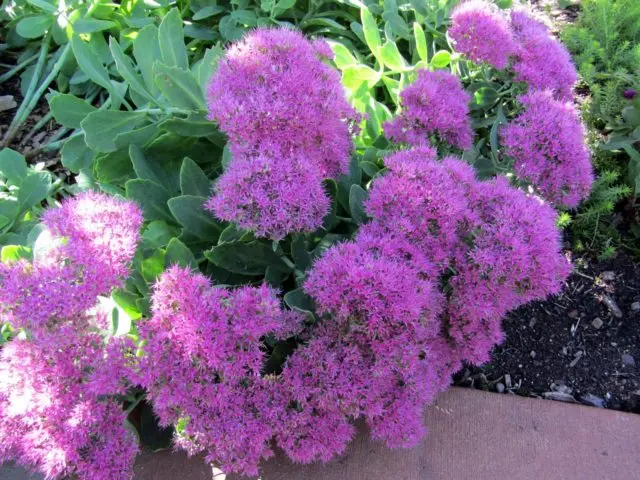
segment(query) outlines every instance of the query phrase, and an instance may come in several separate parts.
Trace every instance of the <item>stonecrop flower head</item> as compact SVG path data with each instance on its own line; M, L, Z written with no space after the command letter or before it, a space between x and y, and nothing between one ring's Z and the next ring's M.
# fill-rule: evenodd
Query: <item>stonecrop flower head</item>
M62 202L60 207L47 209L43 216L43 223L50 236L48 248L31 262L24 261L8 264L0 263L0 320L11 323L14 327L35 330L46 326L49 321L62 322L82 318L85 311L95 305L97 296L108 293L123 282L136 249L143 214L135 203L103 194L87 192Z
M445 165L436 161L436 152L432 147L422 146L392 154L383 160L390 171L375 181L365 204L365 208L369 216L378 224L390 231L404 236L428 254L431 261L440 268L447 267L451 250L458 241L458 226L467 214L468 206L460 180L451 174L448 161ZM461 165L467 175L474 179L473 171L469 166Z
M526 82L531 90L539 90L552 89L556 98L564 100L570 100L572 96L572 90L578 78L576 69L565 46L550 35L548 29L541 23L537 21L521 10L512 10L511 15L511 23L518 46L518 52L513 66L516 81Z
M329 199L325 192L319 172L310 167L303 152L289 158L263 154L253 157L245 156L233 159L227 169L216 181L212 197L207 202L205 207L220 219L235 222L239 227L254 231L257 236L278 240L293 232L312 232L321 226L329 208Z
M558 292L570 271L570 264L561 252L561 236L556 224L556 214L552 207L538 198L511 186L503 176L491 181L479 182L471 192L469 205L474 209L475 220L455 255L453 264L456 274L448 280L451 291L447 307L447 320L450 326L449 333L455 340L466 361L477 363L487 362L491 348L502 341L501 321L506 313L532 300L541 299Z
M385 123L384 128L385 134L395 141L415 146L430 143L430 136L434 135L440 140L463 149L472 147L473 135L469 113L469 104L471 97L463 88L460 80L449 72L420 70L415 81L401 93L401 102L403 110L396 118Z
M81 480L100 480L127 479L132 477L134 459L138 451L136 436L125 426L125 413L118 402L102 395L124 394L123 374L126 368L120 348L125 345L115 341L106 351L100 335L78 332L72 327L51 334L45 341L15 339L4 345L0 354L0 439L0 463L13 460L25 467L42 473L48 478L77 478Z
M454 10L451 17L452 24L448 31L455 44L455 49L477 63L487 63L498 69L503 69L509 64L509 58L517 52L517 47L508 21L500 10L493 4L484 0L469 0L461 3Z
M338 72L323 62L322 58L334 58L331 50L323 40L309 41L300 32L285 28L257 28L229 47L208 87L209 119L216 121L229 138L233 155L255 154L266 150L282 156L283 163L295 151L303 151L308 160L309 168L318 171L321 177L335 177L347 171L352 147L351 137L352 125L359 118L354 109L347 102Z
M141 361L138 380L146 390L162 425L176 424L181 420L186 424L176 437L176 444L191 453L205 451L207 460L219 464L227 471L256 475L258 462L273 455L269 443L273 436L278 414L284 407L276 402L274 378L260 376L266 355L262 337L290 335L294 323L302 324L302 318L294 312L282 310L274 291L267 287L243 287L235 290L213 287L206 277L175 266L163 273L156 284L152 299L152 317L139 325L141 336L146 341L145 356Z
M440 342L441 327L438 317L443 305L443 298L437 288L436 277L428 274L434 270L424 255L401 236L381 236L382 231L373 227L362 230L353 242L340 244L330 249L314 265L304 285L305 290L316 301L318 312L329 316L314 337L348 354L341 355L350 361L340 367L354 372L350 378L334 376L324 380L332 391L345 381L350 384L344 395L329 399L329 405L339 405L345 415L353 417L364 416L371 428L373 437L384 440L391 447L415 445L426 432L422 423L423 408L447 382L440 376L449 360L442 349L432 347ZM310 379L324 378L326 367L319 365L321 371L308 374ZM299 356L308 352L303 349L293 355L289 368ZM285 369L283 376L296 374Z
M501 136L507 154L513 157L515 161L514 169L517 176L524 181L532 183L540 192L543 197L556 205L568 207L576 207L580 201L588 196L594 177L589 151L585 142L585 133L577 112L571 103L555 100L550 91L540 91L527 94L519 98L525 109L520 115L502 129Z

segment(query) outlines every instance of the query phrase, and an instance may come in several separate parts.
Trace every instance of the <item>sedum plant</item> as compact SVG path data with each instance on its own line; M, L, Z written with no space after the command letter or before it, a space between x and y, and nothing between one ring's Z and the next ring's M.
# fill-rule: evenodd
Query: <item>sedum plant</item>
M173 434L173 444L228 471L258 476L260 462L272 456L275 445L297 462L327 461L343 452L355 433L354 421L364 419L373 437L394 448L414 446L426 433L422 413L465 362L483 363L503 337L501 322L508 310L558 292L571 268L562 251L555 207L574 206L588 194L593 177L580 123L568 101L574 79L568 54L543 26L520 12L505 13L488 3L472 1L449 13L446 1L436 8L354 3L362 22L349 25L358 46L306 36L290 27L254 29L224 50L213 48L194 64L184 44L178 10L172 10L158 27L146 26L132 44L136 63L120 60L117 71L133 88L134 109L92 108L69 120L83 154L78 179L87 191L44 213L43 234L54 240L14 247L23 253L0 268L0 320L9 324L10 340L2 351L5 368L18 369L21 375L0 384L0 413L15 431L36 425L36 434L18 438L10 433L0 451L0 459L14 459L51 477L130 478L136 440L124 421L145 404ZM54 391L52 406L28 401L26 409L14 409L15 393ZM34 371L68 371L41 380L16 366L26 357ZM146 36L156 56L136 56L136 43ZM35 442L54 447L57 456L29 455ZM493 44L506 38L512 43L502 57L492 53ZM548 76L537 76L545 60L558 65ZM78 427L70 437L60 434L60 421ZM60 293L40 300L43 287ZM68 95L52 102L77 102ZM36 275L47 277L46 286L35 281ZM544 109L558 113L548 121ZM135 426L144 442L146 429ZM63 348L71 337L76 348Z

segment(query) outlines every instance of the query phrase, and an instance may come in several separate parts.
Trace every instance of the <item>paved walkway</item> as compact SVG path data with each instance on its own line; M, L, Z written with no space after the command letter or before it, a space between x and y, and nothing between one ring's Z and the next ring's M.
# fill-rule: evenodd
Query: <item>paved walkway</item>
M483 480L487 479L546 480L567 479L622 480L640 478L640 416L582 406L475 391L470 389L452 388L439 397L436 405L426 412L426 422L431 432L418 447L408 450L390 450L362 434L353 442L344 456L325 465L293 465L280 456L270 461L262 467L262 480ZM198 459L187 459L184 455L162 452L139 456L134 480L225 480L224 473L215 473ZM25 480L29 478L20 469L0 469L0 480ZM226 480L238 480L236 476L226 476Z

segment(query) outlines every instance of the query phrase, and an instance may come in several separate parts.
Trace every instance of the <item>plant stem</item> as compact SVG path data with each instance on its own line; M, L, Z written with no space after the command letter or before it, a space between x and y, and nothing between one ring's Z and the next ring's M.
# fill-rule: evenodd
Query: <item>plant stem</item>
M0 84L8 80L31 64L36 58L40 55L37 53L25 60L19 64L14 66L7 72L0 76Z
M38 57L34 72L30 82L29 86L21 104L12 121L5 135L2 146L8 146L18 129L26 119L30 111L25 114L28 104L33 96L47 58L51 37L51 32L48 32L42 44Z

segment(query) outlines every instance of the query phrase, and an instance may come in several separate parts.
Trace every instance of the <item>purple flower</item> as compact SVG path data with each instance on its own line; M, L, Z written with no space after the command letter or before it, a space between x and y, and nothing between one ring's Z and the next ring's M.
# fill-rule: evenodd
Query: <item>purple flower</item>
M512 27L519 45L518 52L514 64L515 80L527 83L532 90L540 90L551 89L557 98L563 100L570 100L572 96L572 89L577 80L577 73L567 49L557 40L550 35L546 27L532 18L523 11L511 11L511 18Z
M515 172L520 179L532 183L546 199L557 205L576 207L580 201L588 196L594 177L588 149L585 143L584 130L577 113L571 104L555 100L550 91L530 93L519 98L525 108L524 112L502 129L501 136L507 154L515 159Z
M329 199L325 192L319 172L309 167L304 152L287 158L262 154L255 157L236 157L216 182L213 195L204 206L220 219L234 222L241 228L252 230L259 236L278 240L293 232L312 232L321 226L329 208Z
M208 96L210 116L229 137L231 150L234 156L254 155L260 152L268 151L281 156L284 163L302 149L309 168L317 171L320 177L335 177L347 171L352 144L351 139L352 125L359 117L348 103L337 71L321 61L321 58L333 58L333 53L323 40L309 41L299 32L284 28L273 29L257 28L228 49L209 85Z
M470 0L462 3L454 10L451 17L452 23L448 33L455 43L456 50L462 53L475 62L483 62L491 65L498 69L504 69L507 65L510 57L516 53L517 49L509 23L500 10L493 4L483 0Z
M207 460L221 465L226 471L257 475L257 466L260 461L273 455L270 444L281 414L286 406L281 404L275 377L260 377L266 355L262 339L270 334L276 337L292 333L292 324L297 323L301 329L301 315L282 310L274 291L266 286L241 288L232 290L212 286L207 278L176 266L164 271L155 286L152 301L152 317L139 325L141 336L146 342L145 355L139 364L138 382L147 389L155 411L163 425L185 423L176 436L176 444L190 453L205 452Z
M637 93L637 92L635 89L631 88L629 89L625 89L623 93L624 98L630 100L634 99L636 97Z
M464 91L459 79L448 72L419 70L416 80L401 93L402 112L394 119L384 124L385 134L397 142L402 142L414 146L429 143L431 134L437 136L439 140L444 141L463 149L471 147L473 138L469 114L470 95Z

